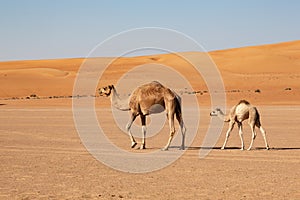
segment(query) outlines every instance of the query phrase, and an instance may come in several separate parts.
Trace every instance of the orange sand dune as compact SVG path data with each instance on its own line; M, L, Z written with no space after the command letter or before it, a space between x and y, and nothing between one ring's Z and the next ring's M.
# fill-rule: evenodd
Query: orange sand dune
M233 49L210 52L210 54L222 73L225 85L228 90L237 89L245 90L243 95L233 94L231 96L227 95L229 101L236 99L237 96L241 96L260 103L269 104L273 103L278 104L299 104L300 100L300 40L298 41L288 42L270 45L257 46ZM262 91L259 93L245 93L247 90L257 90Z
M300 73L300 40L297 41L268 45L248 47L232 49L210 52L210 54L216 63L220 68L223 71L235 73L251 74L270 73L274 74L283 73Z
M289 42L270 45L256 46L208 52L212 59L216 64L221 73L227 93L228 101L236 101L237 98L246 98L261 103L286 104L290 103L294 104L298 104L300 99L300 41ZM34 94L38 96L71 96L72 94L74 81L78 70L85 60L81 58L76 59L43 60L27 61L13 61L0 63L0 98L25 97ZM195 91L203 90L207 89L203 79L188 62L177 55L173 54L165 54L161 55L156 55L114 59L101 78L99 85L115 83L127 72L137 66L146 65L150 67L154 64L168 66L176 70L189 80L192 86ZM191 59L198 59L205 53L197 52L179 53L184 57L188 56ZM96 58L94 66L106 62L108 58ZM203 97L205 102L210 99ZM93 67L91 67L91 73L93 73Z

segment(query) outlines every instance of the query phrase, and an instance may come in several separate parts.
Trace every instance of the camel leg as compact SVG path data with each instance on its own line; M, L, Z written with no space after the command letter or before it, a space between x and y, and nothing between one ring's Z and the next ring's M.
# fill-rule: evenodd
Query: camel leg
M251 150L253 144L256 137L255 125L254 124L250 124L250 126L252 133L252 138L249 148L246 150Z
M261 125L259 117L256 121L255 126L259 128L262 135L264 139L266 149L269 150L269 147L266 136L266 132L262 126Z
M168 116L170 130L170 134L168 142L166 146L162 149L163 151L168 150L169 147L175 133L174 120L174 113L168 113L167 117Z
M261 125L259 128L262 135L264 139L265 145L267 150L269 150L269 147L266 136L266 132Z
M142 143L140 147L140 149L144 149L146 148L145 145L146 131L146 116L141 114L140 117L141 117L142 127L142 134L143 138L142 139Z
M238 122L239 134L241 142L241 150L244 150L244 146L243 133L242 123L240 122Z
M132 113L131 118L127 125L126 124L126 129L129 135L131 142L131 148L134 148L137 144L133 136L132 135L131 131L130 129L133 123L137 116L138 115L136 115Z
M229 124L229 125L228 129L226 133L226 137L223 145L221 149L223 150L223 148L224 150L227 143L228 139L230 135L230 133L232 130L234 126L235 122L230 121Z
M182 143L180 149L180 150L184 150L185 148L185 138L186 128L183 121L182 116L180 113L176 113L176 117L180 125L181 132L182 136Z
M182 137L182 143L180 149L181 150L185 150L185 138L186 128L183 122L183 120L180 124L181 131Z

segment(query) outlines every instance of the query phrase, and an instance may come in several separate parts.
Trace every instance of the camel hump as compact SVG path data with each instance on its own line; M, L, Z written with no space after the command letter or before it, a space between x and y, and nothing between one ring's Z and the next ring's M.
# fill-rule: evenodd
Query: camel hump
M239 106L239 104L243 104L250 105L250 103L246 100L240 100L238 104Z
M150 82L153 84L163 85L160 83L160 82L155 80L155 81Z

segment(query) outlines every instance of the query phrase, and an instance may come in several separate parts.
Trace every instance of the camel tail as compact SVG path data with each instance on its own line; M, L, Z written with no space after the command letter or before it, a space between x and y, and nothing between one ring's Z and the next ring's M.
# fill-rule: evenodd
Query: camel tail
M260 116L260 115L257 108L255 107L253 107L257 114L255 121L255 125L259 128L261 127Z
M177 119L183 120L182 117L181 101L181 97L176 94L175 102L176 104L175 111Z

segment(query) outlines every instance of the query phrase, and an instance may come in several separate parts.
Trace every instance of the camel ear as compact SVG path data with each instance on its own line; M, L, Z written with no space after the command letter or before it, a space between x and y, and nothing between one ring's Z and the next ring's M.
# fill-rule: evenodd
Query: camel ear
M115 87L112 85L107 86L110 88L108 89L113 89Z

